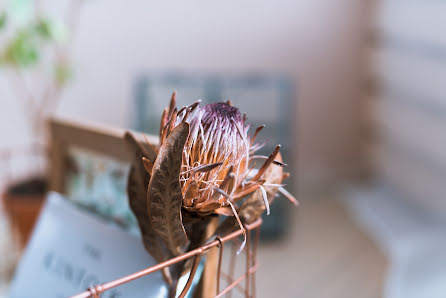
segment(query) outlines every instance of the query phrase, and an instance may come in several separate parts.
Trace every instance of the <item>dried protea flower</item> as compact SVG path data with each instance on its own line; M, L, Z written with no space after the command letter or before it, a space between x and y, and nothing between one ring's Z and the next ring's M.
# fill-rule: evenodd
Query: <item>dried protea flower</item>
M196 108L195 113L185 120L190 123L190 134L183 151L182 170L180 174L180 180L184 197L183 205L187 210L201 212L213 211L226 204L224 194L231 196L236 191L236 187L247 173L249 160L249 147L247 129L237 108L231 106L226 103L215 103Z
M161 120L159 146L139 142L128 132L125 137L134 152L134 158L129 176L128 191L130 206L137 218L145 248L157 261L161 262L199 246L206 240L204 231L211 218L210 214L219 214L229 216L217 229L216 234L225 233L238 227L245 233L244 224L249 224L259 218L264 211L269 212L269 205L279 191L294 204L298 203L283 187L282 180L289 175L283 172L284 163L280 154L280 144L267 156L254 154L263 145L256 142L257 135L264 126L259 126L251 136L248 132L250 126L246 124L246 115L242 116L237 108L232 106L230 102L216 103L200 106L200 102L196 102L189 106L177 110L174 92L169 106L164 110ZM175 292L175 288L184 264L177 264L170 269L166 267L163 273L173 297ZM260 168L255 167L260 160Z
M295 204L298 202L287 192L283 188L281 182L288 175L282 173L281 167L285 166L280 157L280 145L277 146L269 157L254 154L262 145L254 143L259 132L265 126L260 126L250 138L248 133L249 127L245 122L247 117L241 115L240 111L229 102L214 103L201 106L199 102L177 110L175 106L175 94L174 92L169 107L165 109L161 120L160 139L161 145L175 127L184 122L189 123L190 131L182 153L182 164L179 176L183 198L183 208L189 211L201 213L207 213L211 212L226 215L234 215L238 219L236 203L257 191L261 196L265 209L269 215L269 203L273 198L277 191L281 192ZM273 166L279 168L279 173L271 177L267 175ZM257 159L264 159L263 164L257 171L253 166ZM268 199L268 192L272 197ZM274 181L269 181L269 177Z

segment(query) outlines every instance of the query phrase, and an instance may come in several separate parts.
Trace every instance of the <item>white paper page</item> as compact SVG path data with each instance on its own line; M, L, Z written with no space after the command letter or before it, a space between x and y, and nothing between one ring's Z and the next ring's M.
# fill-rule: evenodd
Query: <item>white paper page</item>
M110 281L157 264L144 249L141 240L85 211L80 209L56 193L51 193L43 209L31 239L21 260L12 284L10 294L10 298L44 298L59 298L77 294L91 286ZM156 272L149 275L118 287L104 293L101 297L105 298L116 297L165 297L167 292L160 272Z

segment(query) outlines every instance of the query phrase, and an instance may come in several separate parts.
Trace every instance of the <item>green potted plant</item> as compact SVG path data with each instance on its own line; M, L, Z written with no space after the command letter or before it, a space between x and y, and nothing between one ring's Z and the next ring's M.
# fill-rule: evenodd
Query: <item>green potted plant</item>
M1 73L8 81L15 100L21 104L23 115L19 121L27 121L32 141L23 148L2 148L3 159L11 159L15 156L27 155L29 158L22 178L15 177L10 172L3 194L3 204L14 228L18 233L20 243L24 245L31 231L38 214L47 189L46 176L46 161L47 157L45 123L46 116L52 113L60 100L61 95L71 76L70 55L70 49L82 1L78 0L72 0L68 6L67 20L63 21L49 16L42 9L40 1L24 0L11 0L6 11L0 12L0 67Z

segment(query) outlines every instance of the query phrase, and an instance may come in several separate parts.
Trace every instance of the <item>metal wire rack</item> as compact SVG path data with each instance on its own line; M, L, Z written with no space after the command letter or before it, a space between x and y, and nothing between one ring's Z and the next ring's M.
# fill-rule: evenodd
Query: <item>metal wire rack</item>
M182 298L189 292L202 256L207 253L213 248L217 247L219 250L216 274L216 297L222 297L235 288L244 294L245 297L256 297L256 272L258 268L257 257L257 251L260 235L260 227L263 221L259 219L253 223L245 226L246 234L246 246L243 251L246 256L245 273L234 279L236 261L237 255L236 250L237 244L241 244L237 238L243 234L242 230L236 231L223 237L218 237L213 241L198 248L179 256L132 274L119 278L115 280L94 286L83 292L73 296L70 298L98 298L104 292L167 267L179 262L193 258L193 263L188 280L179 297ZM228 273L222 272L222 261L225 242L234 242L231 251L231 256ZM220 289L222 279L229 283L224 289ZM252 242L251 235L251 231L256 231ZM243 286L242 281L245 281Z

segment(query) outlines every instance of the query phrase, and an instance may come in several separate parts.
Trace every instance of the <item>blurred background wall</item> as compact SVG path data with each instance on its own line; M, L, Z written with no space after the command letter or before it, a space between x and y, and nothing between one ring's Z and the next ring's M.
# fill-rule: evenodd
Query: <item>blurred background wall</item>
M288 74L296 84L295 119L291 124L295 129L295 151L298 158L298 174L296 179L304 190L322 189L357 173L359 165L361 103L359 99L362 61L361 50L366 17L365 2L352 0L336 0L332 1L312 0L294 1L290 0L272 1L261 0L237 1L131 1L115 1L96 0L85 1L74 45L74 78L67 90L57 111L58 115L94 121L117 126L127 125L129 121L132 84L136 74L142 71L224 72L228 73L264 71ZM9 82L0 75L0 108L3 112L0 121L0 147L18 145L28 142L26 127L19 119L23 116L8 87ZM60 11L64 2L51 3L49 10L56 14Z
M368 83L364 104L366 112L367 125L370 130L369 138L364 138L369 165L375 174L406 197L413 200L420 206L445 215L446 208L444 197L445 162L443 129L444 125L444 88L446 80L445 63L446 53L445 49L446 41L444 30L446 24L443 17L446 7L445 2L434 2L410 1L404 4L399 1L379 1L375 11L376 15L370 25L367 46L369 69L366 75Z

